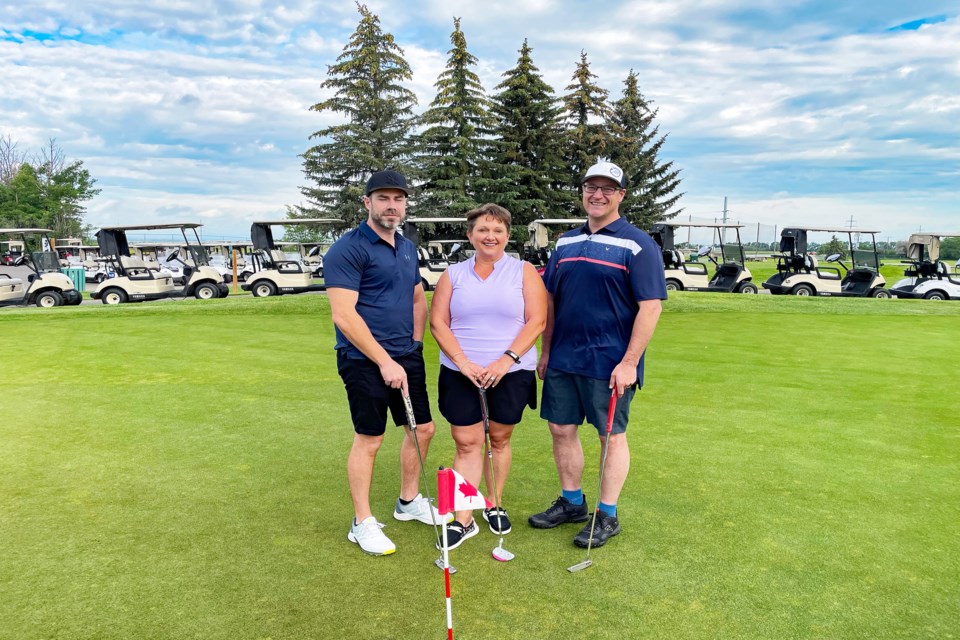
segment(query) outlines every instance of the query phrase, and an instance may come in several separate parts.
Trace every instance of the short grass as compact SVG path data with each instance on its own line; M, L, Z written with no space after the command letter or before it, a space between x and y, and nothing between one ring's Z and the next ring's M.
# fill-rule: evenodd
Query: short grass
M546 506L558 492L548 433L532 411L514 437L515 463L505 502L516 524L505 545L518 557L505 565L489 558L497 539L486 530L453 553L454 620L458 638L955 638L960 611L960 427L956 421L955 381L960 304L914 301L681 294L671 297L649 353L648 384L634 403L630 428L633 467L621 503L622 535L593 553L594 567L573 575L564 570L584 557L571 543L575 525L542 532L525 526L525 516ZM364 638L436 638L444 636L443 587L429 528L389 518L397 487L400 430L391 427L378 461L372 502L399 549L394 557L366 557L345 539L351 509L343 465L352 434L332 349L333 329L325 296L291 296L275 299L184 300L138 305L0 311L4 374L0 403L0 638ZM442 419L428 459L431 467L452 461L452 439ZM435 378L437 346L427 341L428 372ZM588 499L595 499L595 467L584 477ZM584 438L590 460L600 453L597 438Z

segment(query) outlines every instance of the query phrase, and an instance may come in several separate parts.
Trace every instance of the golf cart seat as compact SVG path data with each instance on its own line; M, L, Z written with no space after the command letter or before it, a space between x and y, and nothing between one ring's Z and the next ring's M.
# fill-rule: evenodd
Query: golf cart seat
M140 258L132 256L121 256L120 261L121 265L124 269L128 277L143 276L150 276L151 272L144 261Z
M664 263L667 268L682 268L683 262L681 254L676 250L663 250L663 259Z
M13 289L15 289L19 286L22 286L23 282L22 279L9 276L5 274L0 274L0 286L5 287L9 286Z
M936 264L936 273L938 277L942 278L949 277L949 271L947 266L945 262L938 260Z
M804 257L804 264L805 268L809 271L815 271L818 267L818 262L815 256L809 254Z

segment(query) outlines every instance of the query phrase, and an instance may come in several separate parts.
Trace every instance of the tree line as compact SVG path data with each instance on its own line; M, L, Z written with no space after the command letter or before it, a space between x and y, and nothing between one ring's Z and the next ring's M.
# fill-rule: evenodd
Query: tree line
M95 187L96 180L92 178L80 160L68 160L54 139L50 139L45 147L32 156L20 149L18 144L8 135L0 138L0 228L48 228L54 230L54 238L81 237L84 231L85 203L101 192Z
M587 53L582 52L564 94L558 96L540 73L527 40L522 43L516 65L502 74L502 80L489 96L474 70L479 60L470 52L458 18L454 18L446 67L435 82L436 95L422 115L413 113L418 99L406 84L412 80L412 71L394 37L381 29L379 17L358 1L360 22L320 86L333 92L329 98L310 107L314 112L339 114L341 122L312 133L313 145L301 156L307 184L300 189L307 203L287 208L290 217L338 217L353 226L366 217L361 201L365 179L375 171L390 168L403 173L417 185L416 216L459 216L484 202L494 202L510 209L517 231L534 219L579 216L579 182L586 169L600 158L607 158L625 170L628 192L620 212L641 229L678 214L680 171L660 156L666 136L655 122L658 111L640 91L638 74L631 70L624 81L620 97L613 101L591 71Z

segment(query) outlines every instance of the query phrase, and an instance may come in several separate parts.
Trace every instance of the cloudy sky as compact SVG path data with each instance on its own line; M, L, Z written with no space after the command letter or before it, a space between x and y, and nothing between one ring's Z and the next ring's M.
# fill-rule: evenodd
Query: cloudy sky
M404 50L415 74L411 86L424 108L433 97L433 85L446 62L453 17L458 16L488 93L514 64L525 37L546 80L562 95L582 51L614 100L631 68L639 74L642 92L658 106L661 131L670 133L661 155L682 169L685 216L718 217L727 196L730 219L767 225L814 224L877 228L893 240L915 231L960 229L960 5L955 1L850 0L642 0L593 3L565 0L412 1L367 3ZM82 159L103 192L89 203L88 222L93 225L180 221L203 221L208 238L244 239L254 218L284 217L284 205L300 203L301 161L310 134L333 121L307 108L327 97L319 85L359 20L354 2L163 0L140 4L122 0L28 0L15 3L0 0L0 135L12 138L22 151L36 152L53 137L71 159Z

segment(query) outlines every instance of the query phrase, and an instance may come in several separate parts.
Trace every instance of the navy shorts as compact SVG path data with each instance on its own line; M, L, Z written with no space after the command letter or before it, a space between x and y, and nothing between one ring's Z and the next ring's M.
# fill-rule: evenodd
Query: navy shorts
M525 407L537 408L537 385L534 371L520 370L505 375L496 386L486 390L487 401L490 420L507 425L515 425L521 420ZM478 388L460 372L441 365L438 384L439 408L442 415L452 426L469 426L483 421Z
M407 421L404 403L400 389L389 388L385 383L376 364L367 358L349 359L339 350L337 356L338 372L344 382L355 432L362 435L380 436L385 433L388 407L395 425L406 425ZM432 421L426 386L425 369L422 350L418 349L410 354L393 358L406 371L411 402L418 425Z
M544 419L555 424L568 424L581 425L585 419L596 428L601 436L605 436L610 397L612 392L609 388L609 380L600 380L580 375L567 373L548 368L544 381L540 416ZM629 406L638 387L634 385L625 389L623 397L617 400L611 434L625 433L629 418Z

